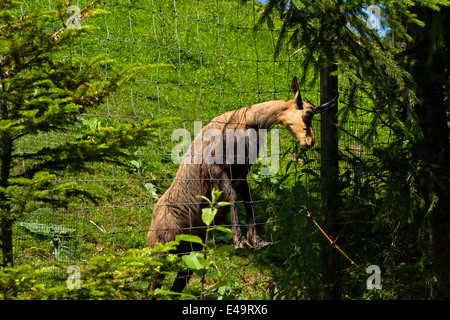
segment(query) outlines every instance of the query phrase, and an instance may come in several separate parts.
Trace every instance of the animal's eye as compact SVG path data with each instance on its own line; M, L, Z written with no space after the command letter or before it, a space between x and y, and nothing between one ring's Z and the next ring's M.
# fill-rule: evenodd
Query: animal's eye
M311 111L306 111L302 118L304 123L309 125L310 124L311 124L312 119L314 115L315 114Z

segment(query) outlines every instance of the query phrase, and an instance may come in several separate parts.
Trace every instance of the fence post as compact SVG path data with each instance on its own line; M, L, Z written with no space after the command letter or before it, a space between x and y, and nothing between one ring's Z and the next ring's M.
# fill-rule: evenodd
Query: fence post
M338 149L337 128L330 123L327 118L332 120L337 123L336 115L337 107L321 113L321 178L322 224L331 235L337 235L338 231L334 222L335 214L338 210L339 206L338 188L339 176ZM325 287L325 298L330 299L339 299L341 290L339 282L337 262L339 258L328 243L324 243L323 248L323 280ZM330 64L329 66L322 69L320 75L320 105L329 101L336 95L338 89L338 80L336 75L331 76L330 73L337 70L337 64Z

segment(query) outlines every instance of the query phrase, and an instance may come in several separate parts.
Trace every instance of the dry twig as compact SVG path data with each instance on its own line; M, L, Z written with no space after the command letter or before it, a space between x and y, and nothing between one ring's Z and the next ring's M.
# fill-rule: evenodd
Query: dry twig
M334 248L349 261L352 265L356 265L356 263L348 257L348 255L340 248L336 245L336 242L337 238L333 241L324 231L320 226L314 219L309 211L307 211L307 217L311 219L311 220L319 230L327 239Z

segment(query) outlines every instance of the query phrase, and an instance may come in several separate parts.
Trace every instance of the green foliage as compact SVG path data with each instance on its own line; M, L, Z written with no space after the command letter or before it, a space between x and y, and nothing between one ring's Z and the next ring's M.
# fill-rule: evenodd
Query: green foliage
M298 0L289 5L287 0L271 0L260 17L258 25L266 24L273 27L272 14L280 15L283 22L277 42L278 51L286 41L292 46L294 51L300 50L303 75L303 81L312 80L309 76L312 70L317 78L322 68L334 63L339 65L339 77L340 89L346 96L343 113L350 112L357 115L358 110L352 107L357 106L356 98L362 93L374 103L371 112L375 114L373 126L387 126L406 137L411 144L421 138L423 134L419 125L418 116L413 107L420 99L417 95L417 85L413 76L405 66L404 56L400 49L392 44L393 39L401 39L405 44L413 41L409 31L405 28L406 23L410 29L423 27L424 21L417 19L416 6L422 6L436 10L449 5L450 1L416 2L380 1L375 4L381 9L381 22L384 30L389 30L390 37L382 38L378 32L367 25L368 15L365 10L375 3L363 1L322 1L318 3L306 0ZM434 35L442 34L441 30L435 30ZM391 106L401 106L395 109Z
M41 300L63 300L67 299L76 300L98 299L102 300L109 299L143 299L146 292L145 288L152 279L154 272L171 273L179 270L181 266L179 257L170 254L164 257L167 252L175 249L179 242L174 241L162 245L158 245L154 248L136 249L131 249L121 255L109 256L99 256L85 264L75 266L80 269L80 274L74 277L68 268L73 267L66 264L54 262L42 262L32 266L28 265L15 267L1 267L0 272L0 299ZM170 296L174 293L161 290L157 294Z
M333 212L334 229L341 245L349 255L383 267L384 290L375 294L365 292L353 281L361 276L347 269L334 256L339 272L332 286L339 287L341 297L388 298L432 298L448 296L450 274L444 266L450 255L448 248L449 239L448 188L450 146L448 138L448 118L449 106L446 100L450 66L448 58L448 31L443 27L450 20L449 1L380 1L376 3L360 1L301 1L270 0L260 18L258 27L262 27L264 23L270 28L274 28L273 16L279 16L283 20L276 48L281 48L287 43L293 46L292 51L301 57L304 80L308 79L311 70L317 75L322 68L332 63L338 64L340 100L339 125L344 126L353 119L363 118L370 121L370 127L358 135L358 143L370 150L366 156L344 151L340 156L340 165L339 182L334 191L340 198L339 212ZM300 274L294 278L284 279L287 284L279 294L291 297L321 298L321 293L326 283L320 283L326 262L302 243L304 255L296 254L296 246L280 250L294 257L287 264L289 272ZM375 4L381 9L381 22L385 36L368 26L366 7ZM299 239L288 238L293 243L298 243ZM317 181L317 190L322 185Z
M80 125L79 115L100 105L108 95L138 74L157 65L130 64L119 69L114 67L114 61L104 54L88 58L72 54L70 46L73 41L91 33L93 28L84 24L79 28L72 29L62 22L67 15L65 6L60 5L54 10L40 10L36 9L22 17L19 8L22 3L2 0L0 30L0 144L1 171L0 184L0 216L4 265L12 265L12 241L11 234L12 222L40 208L58 208L67 207L77 198L95 201L99 198L73 182L63 183L57 182L57 174L64 174L88 171L93 163L111 163L128 166L133 156L127 152L127 148L143 146L153 139L158 129L172 120L162 118L151 120L146 119L139 123L119 123L103 126L96 123L95 127ZM35 152L23 154L18 152L19 140L58 132L67 133L78 126L77 139L51 146L37 146ZM104 11L95 11L96 1L89 4L81 10L82 17L88 19ZM16 169L19 160L31 163L21 171ZM108 66L108 79L99 76L99 71Z
M53 253L56 260L62 262L69 261L72 256L74 252L73 246L71 244L69 236L68 238L69 233L72 233L77 230L58 225L54 225L50 226L44 224L32 223L21 222L20 225L36 236L40 239L45 240L49 240L53 248Z
M203 196L198 196L198 197L203 199L209 203L209 207L203 208L202 211L202 221L209 227L217 213L218 208L225 206L232 205L233 205L233 203L227 202L218 202L218 200L223 192L224 191L219 191L213 188L212 194L212 198L210 201L207 197Z
M204 299L205 295L218 294L217 299L221 300L232 287L235 282L230 279L225 279L221 278L216 284L204 289L207 273L212 269L217 267L217 256L225 257L229 257L235 253L235 249L233 245L223 245L216 248L210 246L209 241L209 233L213 230L218 230L225 233L229 239L233 237L230 229L219 226L210 227L217 213L217 209L224 206L233 205L232 203L218 201L223 191L220 191L213 188L211 200L203 196L197 196L209 202L209 207L203 208L202 211L202 220L208 227L204 244L200 237L191 235L177 235L176 241L184 241L202 244L204 249L203 252L195 251L190 252L190 254L182 256L182 259L186 266L196 274L201 277L201 286L200 299Z

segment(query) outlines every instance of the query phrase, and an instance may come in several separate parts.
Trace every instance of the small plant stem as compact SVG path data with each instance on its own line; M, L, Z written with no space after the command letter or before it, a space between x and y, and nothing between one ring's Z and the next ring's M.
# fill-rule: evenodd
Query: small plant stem
M202 272L201 289L201 293L200 300L204 300L204 292L205 274L205 267ZM204 259L207 260L207 248L209 232L209 226L208 224L208 229L206 232L204 248Z

